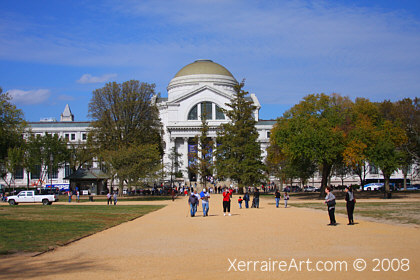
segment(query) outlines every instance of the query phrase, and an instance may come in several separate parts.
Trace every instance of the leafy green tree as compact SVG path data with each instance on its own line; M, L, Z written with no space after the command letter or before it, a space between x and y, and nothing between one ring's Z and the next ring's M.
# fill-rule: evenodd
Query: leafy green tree
M283 153L292 161L308 160L308 162L315 162L319 167L322 175L321 188L321 196L324 195L324 191L328 181L333 165L341 160L341 156L345 147L345 130L347 129L348 115L351 104L349 99L336 94L330 96L323 94L313 94L307 96L299 103L283 114L283 117L279 118L276 125L272 131L273 140L278 146L282 148Z
M13 187L15 184L14 185L15 177L15 173L21 168L23 168L24 150L21 146L17 146L8 149L8 154L6 162L6 171L9 172L10 176L9 181L7 181L7 177L3 177L4 182L9 186L10 188L13 182Z
M216 140L217 144L215 155L216 155L215 165L217 172L217 176L221 178L229 178L237 182L241 191L244 186L257 184L265 179L265 166L262 162L261 149L258 139L258 133L256 127L256 121L254 117L254 112L256 108L251 101L246 98L249 93L243 90L244 82L235 87L235 96L231 103L225 104L231 109L223 111L230 121L226 124L222 124Z
M157 155L147 157L150 159L156 159L156 164L160 164L163 153L161 136L162 132L161 127L162 127L156 105L152 103L152 98L155 92L155 85L132 80L121 84L114 82L108 83L102 88L95 90L89 105L89 115L92 119L92 130L89 137L104 160L108 160L109 171L113 173L113 177L118 176L120 192L121 194L124 182L131 185L135 184L135 180L140 180L140 176L145 175L143 169L153 170L155 165L150 162L151 166L145 167L135 163L129 152L135 153L137 155L153 145L157 144L157 149L154 148L149 151ZM124 156L127 162L132 162L132 165L119 164L124 162ZM139 164L143 160L138 159Z
M168 155L169 161L170 161L168 165L167 163L167 169L169 169L169 172L171 180L171 187L173 184L173 177L182 177L182 171L179 169L182 165L181 154L177 152L175 145L174 147L172 147L171 151Z
M9 148L13 148L22 144L22 135L26 126L26 123L23 118L23 114L21 110L17 109L15 105L11 103L11 96L7 93L3 93L1 86L0 89L0 174L3 179L7 176L6 163L6 159L8 155Z
M363 98L357 98L351 108L350 116L351 124L350 122L351 129L346 134L346 146L343 155L343 162L352 169L353 172L359 176L362 191L368 171L367 163L370 151L374 145L375 139L375 131L379 116L379 112L378 107L367 99Z
M402 127L400 121L395 119L392 113L394 104L389 101L385 101L378 104L378 106L380 113L380 119L374 132L374 137L375 141L369 152L369 158L377 167L381 169L385 182L385 192L390 193L390 188L389 184L392 173L401 167L403 159L404 159L403 148L407 141L407 136L405 131Z
M205 106L203 106L203 111L201 117L201 125L200 134L195 136L194 141L197 145L197 153L194 154L195 158L194 164L190 165L190 169L199 176L201 184L205 187L207 182L206 178L209 176L213 176L213 159L214 141L208 137L209 126L207 120L207 113L205 110Z

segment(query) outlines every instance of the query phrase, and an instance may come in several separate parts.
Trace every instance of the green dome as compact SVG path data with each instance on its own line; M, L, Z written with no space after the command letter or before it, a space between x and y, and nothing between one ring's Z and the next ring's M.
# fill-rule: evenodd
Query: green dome
M177 72L174 78L191 75L204 74L211 74L228 76L234 78L234 77L226 68L221 65L216 63L211 60L196 60L196 61L192 63L187 65Z

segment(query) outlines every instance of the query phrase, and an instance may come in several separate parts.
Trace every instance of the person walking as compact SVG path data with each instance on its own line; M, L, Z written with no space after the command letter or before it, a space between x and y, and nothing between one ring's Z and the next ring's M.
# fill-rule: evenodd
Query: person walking
M280 192L278 192L280 191L276 189L274 196L275 196L276 208L280 207L279 206L279 203L281 196Z
M76 192L77 201L79 204L80 200L80 193L78 189Z
M346 196L345 198L348 217L349 222L348 225L354 225L353 215L356 201L356 199L355 199L352 187L347 187L345 188Z
M210 194L206 191L205 187L201 193L200 192L200 197L202 201L203 214L204 218L206 216L208 216L209 206L209 202Z
M189 198L188 202L190 206L190 211L191 217L194 217L197 209L198 199L196 195L192 192Z
M286 209L288 205L289 196L287 192L285 192L284 197L284 203Z
M242 209L242 202L243 200L240 196L238 200L239 208Z
M233 191L226 188L225 189L225 190L222 195L223 195L223 208L224 216L226 216L226 212L228 212L228 215L231 216L230 210L231 200L232 193Z
M117 194L115 191L113 195L114 205L118 204L117 203Z
M110 190L107 194L107 205L111 205L110 204L112 205L112 200L111 196L112 198Z
M255 192L254 190L254 195L255 207L258 208L259 208L259 199L260 193L258 188L256 188Z
M332 194L330 186L325 189L326 195L324 204L325 203L327 204L328 212L330 220L330 224L327 225L334 226L337 224L335 218L335 204L336 206L335 196Z
M250 199L249 192L246 192L244 195L243 199L245 202L245 208L249 208L249 201Z
M68 194L68 202L71 203L72 197L72 193L71 189L69 189Z
M195 213L196 213L199 206L200 201L201 197L199 193L198 195L196 190L195 190L190 193L192 193L196 196L197 200L197 203L195 205Z

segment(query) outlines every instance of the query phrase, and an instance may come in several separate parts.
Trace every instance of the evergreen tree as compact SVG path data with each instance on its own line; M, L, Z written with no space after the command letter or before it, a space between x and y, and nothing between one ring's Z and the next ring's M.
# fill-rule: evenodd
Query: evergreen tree
M201 133L195 136L194 141L197 145L197 152L195 155L195 161L192 165L192 169L195 173L199 175L202 185L206 186L207 177L213 176L213 159L214 141L208 137L209 126L207 120L207 113L203 105L203 111L201 117Z
M265 179L264 171L265 167L262 162L261 149L258 140L258 133L256 127L257 122L254 118L254 112L256 108L251 100L247 99L248 92L243 90L244 82L235 87L235 96L231 103L226 104L231 110L222 110L231 122L222 125L217 137L216 160L215 165L218 178L229 178L237 182L241 191L244 186L257 184Z

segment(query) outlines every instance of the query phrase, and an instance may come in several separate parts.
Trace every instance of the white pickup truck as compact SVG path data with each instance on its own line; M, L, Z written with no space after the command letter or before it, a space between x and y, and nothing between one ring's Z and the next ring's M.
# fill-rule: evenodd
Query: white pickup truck
M38 195L33 191L21 191L16 195L7 197L7 202L11 205L16 205L19 203L42 203L45 205L50 205L54 202L58 201L58 199L56 195Z

